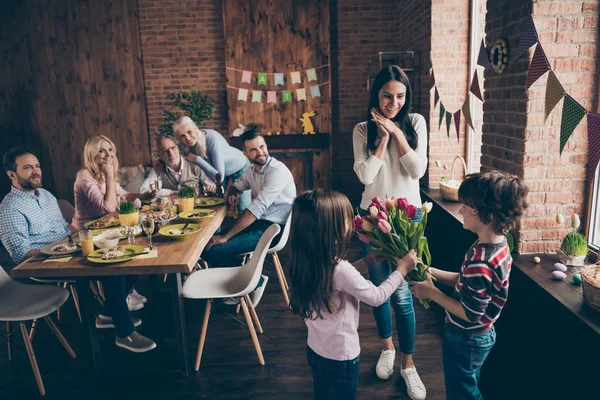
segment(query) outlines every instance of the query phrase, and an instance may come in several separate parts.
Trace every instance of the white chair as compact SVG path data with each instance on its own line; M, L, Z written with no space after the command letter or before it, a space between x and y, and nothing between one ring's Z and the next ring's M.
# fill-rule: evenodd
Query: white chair
M292 214L290 214L283 229L282 234L278 243L267 251L267 255L268 254L272 255L274 265L279 281L282 293L287 306L289 307L289 287L279 258L277 252L281 251L286 245L288 240L291 226ZM251 259L253 252L240 254L245 257L243 262L244 264L249 257Z
M19 322L21 332L41 396L45 394L45 390L33 348L29 336L25 321L44 318L52 331L73 359L76 355L58 328L48 315L60 308L69 296L69 292L61 287L42 285L28 285L12 280L6 272L0 266L0 321L5 322L6 326L9 359L12 359L10 338L11 334L10 322Z
M262 327L248 294L255 289L259 281L267 251L273 239L280 231L279 225L273 224L264 232L259 241L254 252L255 256L247 263L240 267L203 269L190 274L184 283L182 293L184 297L192 299L207 299L205 311L195 366L195 371L199 370L200 363L207 331L212 299L239 298L260 364L265 364L260 346L253 322L253 318L259 333L263 333Z

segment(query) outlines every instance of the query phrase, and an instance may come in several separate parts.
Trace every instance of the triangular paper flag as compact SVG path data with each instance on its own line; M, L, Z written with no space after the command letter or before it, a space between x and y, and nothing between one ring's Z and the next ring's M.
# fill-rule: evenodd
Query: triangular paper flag
M564 95L565 91L552 70L550 70L548 77L546 89L545 100L545 119L546 121L549 115L556 105Z
M238 95L237 100L240 101L247 101L248 91L247 89L240 88L238 92Z
M438 130L439 129L441 129L441 125L444 117L445 115L445 107L444 107L442 102L440 102L439 122Z
M426 70L428 75L431 71L429 71L433 68L432 63L431 57L431 53L429 53L427 59L427 63Z
M267 91L267 103L277 103L276 92L274 91Z
M452 113L446 111L446 123L447 135L449 138L450 124L451 126Z
M303 100L306 101L306 92L305 88L300 88L296 90L297 96L297 100L299 101Z
M519 59L525 52L539 40L533 19L530 15L525 22L522 29L519 40L519 43L513 54L513 63Z
M533 57L530 64L526 80L526 90L550 69L550 66L542 47L540 43L538 43L535 50Z
M267 85L267 74L265 73L258 73L257 76L257 85Z
M292 100L292 95L291 91L282 91L282 102L284 103L293 101Z
M472 93L483 102L483 98L480 89L480 87L478 79L477 71L475 69L474 74L474 75L470 89L471 94Z
M242 73L241 83L251 83L251 79L252 73L253 72L249 71L244 70Z
M261 102L262 92L263 91L259 91L255 90L253 91L252 92L252 103L256 102L260 103Z
M432 68L431 73L429 79L430 86L429 89L430 90L434 87L436 82L435 81L435 77L433 69Z
M600 159L600 115L593 113L587 113L588 131L588 176L594 176L596 171L597 166Z
M483 66L485 68L491 67L491 65L487 51L484 42L484 40L482 39L479 53L477 63L477 65Z
M284 85L284 74L282 73L274 73L274 84L277 85Z
M464 116L466 123L472 128L470 129L474 129L474 128L471 116L470 105L470 95L467 95L467 97L461 109Z
M307 79L308 82L315 81L317 80L316 70L315 68L311 68L306 71Z
M564 148L573 131L585 115L587 111L576 101L569 95L565 93L564 99L561 123L560 144L560 153L562 154Z
M434 110L437 105L437 104L440 99L439 93L436 85L435 89L434 98Z
M320 91L319 86L315 85L310 87L310 93L312 98L321 97L321 95Z
M456 131L457 136L457 140L459 140L460 124L460 120L461 110L458 110L453 114Z
M292 84L301 84L301 79L300 72L296 71L290 73L291 77Z

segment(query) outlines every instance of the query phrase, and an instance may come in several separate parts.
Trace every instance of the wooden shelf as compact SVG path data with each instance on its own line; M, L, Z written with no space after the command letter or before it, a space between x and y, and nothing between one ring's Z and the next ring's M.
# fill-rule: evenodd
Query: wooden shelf
M275 150L280 149L311 149L328 150L330 142L330 134L325 133L311 135L295 134L268 136L264 136L266 142L269 149ZM230 144L235 147L241 149L243 144L240 137L230 137Z

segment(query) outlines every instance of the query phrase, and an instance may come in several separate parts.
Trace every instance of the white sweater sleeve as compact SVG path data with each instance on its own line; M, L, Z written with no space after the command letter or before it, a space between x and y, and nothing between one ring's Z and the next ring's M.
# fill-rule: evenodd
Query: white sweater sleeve
M378 158L373 154L369 154L367 143L367 123L360 123L355 126L353 133L354 164L353 168L359 180L365 185L370 185L373 181L384 163L384 161Z
M416 150L411 150L399 158L400 162L411 178L417 180L424 176L428 164L427 153L427 139L428 141L427 129L424 117L419 114L411 114L411 121L418 137L418 144ZM356 161L355 163L355 171L356 169Z

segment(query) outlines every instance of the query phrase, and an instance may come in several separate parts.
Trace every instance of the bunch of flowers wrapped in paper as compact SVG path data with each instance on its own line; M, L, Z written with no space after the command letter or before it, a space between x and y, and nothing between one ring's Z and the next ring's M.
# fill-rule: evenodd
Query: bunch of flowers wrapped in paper
M419 262L415 268L406 277L407 279L420 282L425 280L426 276L427 265L430 265L431 259L427 238L423 236L432 203L424 203L420 209L422 217L419 223L411 221L418 214L419 208L409 203L406 198L388 198L382 199L375 197L369 207L369 215L364 217L356 216L353 220L353 228L362 242L369 244L373 247L372 253L379 255L387 259L391 265L395 265L394 257L403 258L412 248L416 251ZM421 299L419 301L425 308L429 308L429 301Z

